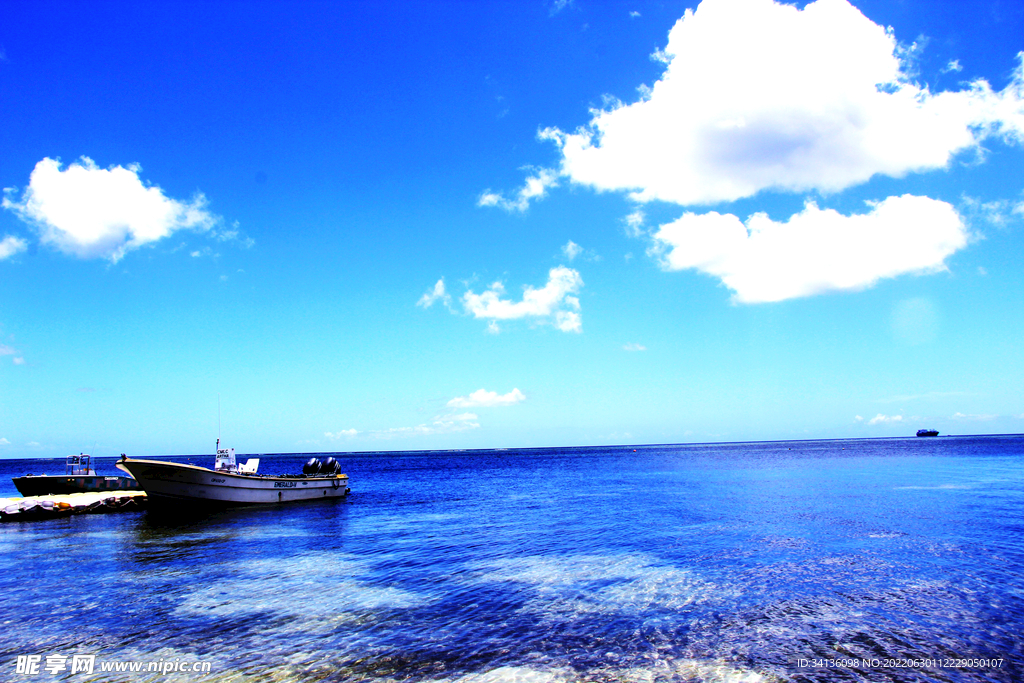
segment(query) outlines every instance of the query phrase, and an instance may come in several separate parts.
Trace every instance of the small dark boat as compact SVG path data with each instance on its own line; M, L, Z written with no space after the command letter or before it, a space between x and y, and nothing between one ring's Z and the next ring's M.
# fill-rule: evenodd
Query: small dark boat
M141 490L134 478L122 476L111 476L97 475L90 463L90 456L85 454L67 456L65 475L28 475L11 479L17 489L24 497L68 494L86 492L123 490Z
M917 437L934 437L939 435L939 432L937 430L929 429L921 429L917 431Z

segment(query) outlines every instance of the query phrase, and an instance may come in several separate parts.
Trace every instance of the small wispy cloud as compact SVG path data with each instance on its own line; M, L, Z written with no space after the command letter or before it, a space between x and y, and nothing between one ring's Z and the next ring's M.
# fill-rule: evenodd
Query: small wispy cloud
M549 16L554 16L564 10L565 8L573 6L575 0L553 0L549 9Z
M446 405L453 408L490 407L513 405L526 400L525 395L517 388L503 395L482 388L466 396L459 396L448 401Z
M451 297L446 291L443 277L442 278L437 281L432 289L427 292L418 300L416 305L424 308L428 308L433 305L436 301L440 300L451 309Z
M414 427L405 427L365 432L368 437L380 439L389 439L398 437L427 436L450 433L456 433L479 429L481 425L476 421L477 417L474 413L463 413L459 414L449 414L436 416L431 422L418 425Z
M0 260L4 260L27 250L28 244L26 240L22 238L10 235L6 235L0 242Z
M626 343L622 348L627 351L646 351L647 349L644 345L637 343Z
M998 418L999 414L965 414L961 412L956 412L951 417L951 419L962 421L990 421Z
M641 209L637 209L625 217L624 221L626 236L636 238L644 235L643 225L646 219L645 213Z
M884 424L888 424L902 422L904 418L902 415L895 415L889 416L879 413L868 421L868 425Z
M960 202L960 211L974 223L983 221L999 229L1004 229L1018 221L1021 217L1014 202L1004 199L984 201L974 197L963 195ZM982 238L979 234L975 238Z
M345 429L334 432L325 432L324 434L325 438L333 441L343 439L355 437L359 432L355 429Z
M482 193L478 199L477 205L481 207L498 207L510 212L525 212L529 207L530 202L544 198L547 194L548 189L558 187L558 173L551 169L540 169L526 179L524 186L517 191L512 198L506 198L503 193L494 192L489 188Z
M562 248L562 252L570 262L583 252L582 247L571 240L569 240Z

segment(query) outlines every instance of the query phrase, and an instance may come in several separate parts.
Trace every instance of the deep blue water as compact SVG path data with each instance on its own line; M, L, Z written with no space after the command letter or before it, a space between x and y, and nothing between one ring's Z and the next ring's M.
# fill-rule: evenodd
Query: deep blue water
M184 508L0 524L0 680L460 681L464 683L611 681L1020 681L1024 672L1024 437L1014 436L340 455L353 492L348 500L195 514ZM202 660L211 662L211 674L15 675L16 657L27 654L95 654L98 660ZM62 461L0 461L0 495L15 495L10 476L63 471ZM1000 667L883 667L884 659L1002 659ZM306 455L261 457L261 473L298 472ZM880 663L841 668L801 667L801 660L880 659ZM112 458L99 460L99 473L114 473ZM192 459L210 467L213 455Z

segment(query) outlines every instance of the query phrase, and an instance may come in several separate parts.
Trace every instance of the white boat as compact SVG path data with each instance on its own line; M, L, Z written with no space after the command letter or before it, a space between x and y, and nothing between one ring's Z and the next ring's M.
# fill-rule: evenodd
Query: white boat
M322 474L319 460L310 460L302 475L260 475L256 473L259 459L248 459L245 465L236 465L234 449L222 449L218 438L214 470L198 466L153 460L130 458L124 455L116 466L134 476L152 504L175 502L196 502L220 505L268 504L345 497L349 492L347 475L338 472L337 462L329 457L330 471Z

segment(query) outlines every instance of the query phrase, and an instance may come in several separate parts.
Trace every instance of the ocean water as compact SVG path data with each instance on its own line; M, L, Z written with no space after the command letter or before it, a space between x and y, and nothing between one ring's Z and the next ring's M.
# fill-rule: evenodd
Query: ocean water
M0 524L0 681L385 681L485 683L607 681L1024 681L1024 436L998 436L450 452L336 454L351 479L349 500L197 513L184 508ZM18 656L94 655L95 672L18 673ZM62 461L0 461L0 495L16 495L9 478L30 472L62 473ZM261 473L297 472L308 455L261 456ZM207 663L209 673L145 671L153 663ZM99 672L118 663L139 662L142 672ZM100 459L99 473L114 473L113 459ZM191 459L210 466L213 456Z

